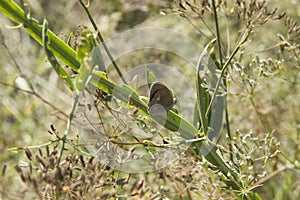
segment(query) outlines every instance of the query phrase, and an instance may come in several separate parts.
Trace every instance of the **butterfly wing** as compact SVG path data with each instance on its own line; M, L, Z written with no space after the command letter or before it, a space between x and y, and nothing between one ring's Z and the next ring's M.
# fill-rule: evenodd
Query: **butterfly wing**
M169 110L173 105L174 104L173 95L172 91L165 85L159 82L155 82L151 85L150 90L148 107L148 111L151 111L152 109L152 113L159 114L165 111L165 112Z

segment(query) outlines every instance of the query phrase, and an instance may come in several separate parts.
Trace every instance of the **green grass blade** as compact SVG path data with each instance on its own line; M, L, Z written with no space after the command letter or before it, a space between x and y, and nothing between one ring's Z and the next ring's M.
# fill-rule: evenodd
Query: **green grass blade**
M204 70L208 67L206 65L210 62L204 62L207 58L207 53L215 41L215 39L214 39L208 43L204 49L202 54L200 55L199 60L197 66L197 80L196 84L197 92L197 97L198 115L194 114L194 116L199 118L200 120L201 128L204 132L206 136L208 132L209 122L209 115L210 111L208 107L210 98L210 95L207 88L205 87L204 76L202 76L200 70ZM195 124L197 119L194 119Z
M49 38L47 34L48 32L47 22L48 21L44 20L43 27L43 36L42 34L44 48L48 59L53 68L59 76L59 77L63 79L68 87L73 91L75 90L75 86L71 79L70 75L67 72L59 63L56 59L54 55L48 48L48 46L51 41L49 41Z
M28 18L23 10L14 2L10 0L0 0L0 11L10 19L15 22L21 24L30 35L38 42L43 45L42 35L43 31L43 26L38 24L38 21L32 18ZM48 37L51 42L49 45L49 50L52 51L55 56L61 60L67 65L71 67L75 71L79 68L80 64L77 59L76 52L59 38L55 35L52 31L48 30Z

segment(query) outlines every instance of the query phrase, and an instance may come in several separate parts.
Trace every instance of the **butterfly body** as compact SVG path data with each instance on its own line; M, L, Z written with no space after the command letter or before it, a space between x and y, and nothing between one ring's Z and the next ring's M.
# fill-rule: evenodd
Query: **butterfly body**
M148 111L150 115L159 115L166 112L172 108L172 107L175 103L172 91L165 85L163 83L159 82L155 82L151 85L150 90L149 97L148 110Z

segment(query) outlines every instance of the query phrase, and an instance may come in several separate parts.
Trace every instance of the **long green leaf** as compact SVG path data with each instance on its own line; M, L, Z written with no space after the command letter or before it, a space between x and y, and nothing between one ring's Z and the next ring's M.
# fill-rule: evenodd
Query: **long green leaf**
M198 117L199 117L200 121L201 127L205 134L206 135L208 134L209 120L209 115L205 113L210 113L210 108L208 108L210 97L210 95L206 87L205 88L204 76L201 75L200 70L204 70L209 66L204 66L209 64L210 63L205 61L208 59L208 49L212 46L215 41L215 39L214 39L207 44L199 58L199 60L197 66L197 80L196 84L197 90L197 101L196 105L198 106L198 114L193 116ZM194 119L194 124L196 120L197 119Z
M59 63L56 59L53 53L48 49L49 39L48 34L47 36L48 31L47 22L48 21L44 20L43 27L43 34L42 39L43 37L43 43L47 58L54 69L59 76L59 77L63 79L69 88L73 91L75 90L75 87L73 82L72 81L70 76L67 72Z
M38 42L42 45L43 45L42 34L43 26L38 24L38 21L32 18L28 18L25 13L14 1L8 0L0 0L0 11L10 19L15 22L21 24L30 35ZM48 35L51 42L49 45L49 50L53 52L55 56L59 58L61 60L67 65L71 67L75 71L79 68L80 64L77 59L76 52L59 38L55 35L52 31L48 30Z

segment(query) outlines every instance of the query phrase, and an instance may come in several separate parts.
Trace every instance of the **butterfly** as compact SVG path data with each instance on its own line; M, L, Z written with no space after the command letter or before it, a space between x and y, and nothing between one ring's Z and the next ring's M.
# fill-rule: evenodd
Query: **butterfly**
M173 93L167 86L162 83L157 81L157 82L152 83L151 87L150 88L149 96L148 109L148 113L151 115L159 115L165 113L172 108L172 106L176 103L176 99L174 98Z

